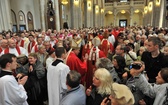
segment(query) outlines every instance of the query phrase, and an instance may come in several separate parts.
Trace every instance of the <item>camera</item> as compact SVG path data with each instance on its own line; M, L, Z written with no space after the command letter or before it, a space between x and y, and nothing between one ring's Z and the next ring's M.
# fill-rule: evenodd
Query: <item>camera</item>
M138 70L143 66L140 64L134 63L130 65L130 69L134 68L134 69Z

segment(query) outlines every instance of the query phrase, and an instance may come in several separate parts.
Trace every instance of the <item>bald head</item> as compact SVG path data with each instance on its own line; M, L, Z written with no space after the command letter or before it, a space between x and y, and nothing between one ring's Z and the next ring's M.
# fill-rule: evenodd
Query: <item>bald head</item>
M8 47L8 41L6 39L2 39L0 42L0 46L4 49Z
M16 46L16 42L12 39L8 39L8 42L9 48L15 48Z

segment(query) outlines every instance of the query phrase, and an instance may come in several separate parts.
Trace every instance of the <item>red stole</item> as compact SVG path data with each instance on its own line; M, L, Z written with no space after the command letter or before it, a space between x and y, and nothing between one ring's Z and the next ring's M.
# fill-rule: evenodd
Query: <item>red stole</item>
M28 45L28 53L30 53L32 48L35 44L35 41L32 42L31 41ZM32 43L32 45L30 47L31 42Z
M24 47L24 40L21 40L19 47L20 45L20 47ZM18 42L16 42L16 45L18 45Z
M34 51L37 52L38 52L38 47L37 43L34 47Z
M16 49L19 55L21 54L21 52L19 46L16 46ZM9 52L9 48L7 48L4 50L4 54L10 53Z
M3 51L1 47L0 48L0 53Z

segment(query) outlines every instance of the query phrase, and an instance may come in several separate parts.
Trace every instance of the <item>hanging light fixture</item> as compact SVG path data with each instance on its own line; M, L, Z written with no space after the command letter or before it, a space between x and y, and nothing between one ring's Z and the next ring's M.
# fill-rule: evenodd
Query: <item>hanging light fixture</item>
M121 10L121 13L124 14L127 12L125 10Z
M148 7L146 5L144 8L144 13L147 13L148 9Z
M144 9L144 10L145 15L148 11L147 0L146 1L146 3Z
M102 7L101 9L101 13L104 13L104 9Z
M162 0L156 0L156 6L159 6L161 1Z
M89 1L87 2L88 8L88 10L91 10L91 1Z
M108 11L108 14L112 14L113 12L112 11Z
M79 4L79 0L74 0L74 4L77 5Z
M95 7L95 12L98 13L99 13L99 6L97 4Z
M138 9L133 12L138 13L139 13L139 10Z
M149 2L148 6L148 10L151 11L152 11L153 7L153 2Z
M68 4L68 1L66 0L62 0L62 2L60 2L64 5Z

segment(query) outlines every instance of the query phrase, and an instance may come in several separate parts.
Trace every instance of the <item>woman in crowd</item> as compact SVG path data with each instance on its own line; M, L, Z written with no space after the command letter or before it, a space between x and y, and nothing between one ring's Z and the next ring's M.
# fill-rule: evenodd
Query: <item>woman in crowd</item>
M87 98L86 101L86 105L100 105L102 101L105 97L109 96L111 92L112 84L113 83L111 75L109 71L103 68L100 68L96 70L93 77L93 85L89 87L86 91Z
M123 69L126 67L125 58L121 56L117 55L118 56L115 56L112 62L112 63L114 66L116 73L117 71L118 76L120 79L120 83L121 83L125 82L123 80L123 75L126 71Z
M105 58L101 58L97 59L95 66L96 64L96 68L104 68L108 70L112 76L113 81L118 83L119 81L120 83L120 77L119 79L118 75L115 70L114 66L113 66L111 61L109 60L111 59Z
M43 79L45 76L45 69L43 65L38 59L38 58L37 54L33 53L30 53L28 57L28 63L24 66L25 70L24 71L20 71L20 75L24 74L27 75L28 75L28 79L25 85L25 89L27 92L28 98L27 102L28 100L29 105L43 105L43 101L42 97L44 97L42 93L44 87L43 87L45 83L44 84L44 79Z
M134 103L134 97L130 90L127 86L120 84L116 83L113 83L112 88L112 92L110 96L105 98L102 102L101 105L109 105L111 102L111 105L133 105Z
M153 84L153 85L142 79L142 80L139 81L143 84L139 87L141 89L144 94L152 98L155 98L153 105L168 105L168 68L162 68L158 74L156 78L156 83ZM144 101L145 100L140 100L139 103L141 105L146 105Z

